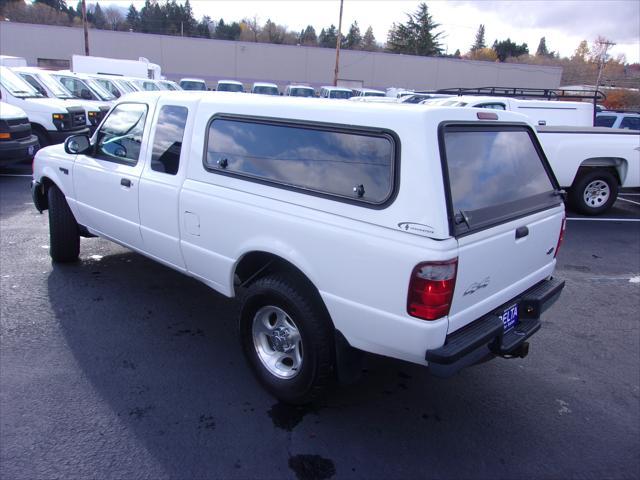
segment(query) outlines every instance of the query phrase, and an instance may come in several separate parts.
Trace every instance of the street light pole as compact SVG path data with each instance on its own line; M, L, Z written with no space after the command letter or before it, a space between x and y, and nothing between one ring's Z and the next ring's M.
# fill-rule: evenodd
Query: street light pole
M84 43L85 55L88 56L90 55L89 49L88 28L86 10L86 4L85 0L82 0L81 5L82 3L82 15L84 34Z
M339 22L337 38L336 51L336 56L334 73L334 77L333 86L337 86L338 77L339 73L339 59L341 40L341 29L343 10L343 0L340 0L340 7Z

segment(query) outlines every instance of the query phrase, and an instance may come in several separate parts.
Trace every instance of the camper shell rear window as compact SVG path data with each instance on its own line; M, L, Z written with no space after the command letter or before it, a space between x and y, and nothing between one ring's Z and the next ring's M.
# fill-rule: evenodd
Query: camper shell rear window
M452 234L458 236L480 230L560 204L561 200L557 193L558 185L539 144L530 127L523 125L491 125L450 123L440 126L440 147L444 173L449 192L449 217Z

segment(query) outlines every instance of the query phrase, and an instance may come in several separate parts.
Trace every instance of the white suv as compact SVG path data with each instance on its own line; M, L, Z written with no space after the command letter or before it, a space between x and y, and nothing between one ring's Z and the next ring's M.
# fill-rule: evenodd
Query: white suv
M636 130L640 130L640 113L636 112L612 111L602 111L596 114L595 126L625 129Z
M478 110L345 102L321 102L311 99L213 93L205 96L193 92L133 93L116 104L91 139L80 135L69 138L64 146L41 149L34 161L33 197L38 210L49 210L51 254L54 261L76 261L79 255L79 235L105 237L201 281L226 296L240 298L239 327L242 345L254 373L273 394L286 402L308 402L336 378L345 379L358 372L359 352L366 351L428 366L434 374L445 376L492 356L524 357L528 350L527 339L541 327L540 314L556 300L565 282L552 278L564 226L564 209L557 185L532 126L523 115L498 111L495 121L483 120Z

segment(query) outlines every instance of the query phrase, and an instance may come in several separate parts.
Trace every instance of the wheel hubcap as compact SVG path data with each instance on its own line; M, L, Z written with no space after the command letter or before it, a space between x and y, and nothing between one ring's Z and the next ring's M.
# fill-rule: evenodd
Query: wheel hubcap
M302 340L298 328L286 312L275 306L266 306L259 309L255 314L252 325L252 333L255 350L262 364L270 373L279 378L288 379L295 377L300 371L302 364Z
M599 207L605 204L608 200L610 196L610 189L607 183L601 180L594 180L587 185L584 191L583 196L584 202L591 207Z

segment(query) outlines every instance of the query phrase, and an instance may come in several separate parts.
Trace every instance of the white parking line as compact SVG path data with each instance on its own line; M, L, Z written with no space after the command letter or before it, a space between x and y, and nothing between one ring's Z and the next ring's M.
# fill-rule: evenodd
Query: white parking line
M0 176L5 177L32 177L32 175L24 174L0 174Z
M635 204L640 206L640 202L634 201L627 199L619 197L618 198L617 200L624 201L630 203Z
M567 217L567 220L584 221L607 221L628 222L640 222L640 219L630 219L608 218L594 218L574 217Z
M619 195L630 196L640 196L640 193L619 193Z

